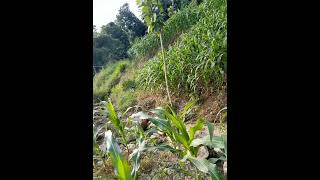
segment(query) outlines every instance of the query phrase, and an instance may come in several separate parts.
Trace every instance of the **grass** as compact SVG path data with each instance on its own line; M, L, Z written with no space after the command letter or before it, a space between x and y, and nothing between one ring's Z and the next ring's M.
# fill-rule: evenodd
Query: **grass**
M200 19L198 23L191 28L190 31L180 36L179 40L165 52L168 74L168 82L170 90L176 92L200 93L204 90L207 91L217 89L221 86L224 81L227 63L227 25L226 4L225 0L208 0L201 4L205 6L205 17ZM146 63L145 67L139 72L138 76L137 83L147 90L155 90L159 89L163 90L165 87L165 81L164 72L162 71L163 63L160 52L153 59Z
M123 73L130 63L129 60L123 60L117 62L113 64L109 64L97 74L96 75L93 80L93 94L94 100L106 100L106 99L110 94L112 87L116 85L119 81L122 73Z
M111 90L111 94L110 96L115 105L116 108L122 112L123 112L128 108L136 104L137 102L137 85L135 80L136 76L136 69L137 64L133 61L132 63L128 65L125 72L122 75L120 79L118 84L114 86Z
M128 107L132 106L137 102L136 97L134 91L132 91L124 89L122 84L119 84L112 88L111 94L111 98L115 103L115 104L120 111L124 112Z

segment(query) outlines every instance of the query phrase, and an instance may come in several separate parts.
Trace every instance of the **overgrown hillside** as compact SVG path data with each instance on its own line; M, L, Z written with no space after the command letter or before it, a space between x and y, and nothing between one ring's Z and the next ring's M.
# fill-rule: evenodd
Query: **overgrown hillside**
M135 179L162 179L166 178L181 179L195 179L199 178L226 179L226 170L227 152L226 137L227 129L226 125L227 93L227 4L225 0L186 1L184 6L182 1L175 1L171 7L171 0L158 1L150 0L138 1L143 11L144 6L156 7L154 13L162 17L161 9L165 3L167 9L165 9L167 19L160 28L164 46L164 50L162 54L158 32L150 32L142 37L134 40L128 49L128 58L122 60L110 61L99 73L94 76L93 92L94 98L94 132L93 136L94 146L94 177L106 178ZM172 105L170 105L166 89L165 72L167 76L168 88L171 95ZM157 15L152 16L152 20L157 22ZM181 9L174 9L180 4Z

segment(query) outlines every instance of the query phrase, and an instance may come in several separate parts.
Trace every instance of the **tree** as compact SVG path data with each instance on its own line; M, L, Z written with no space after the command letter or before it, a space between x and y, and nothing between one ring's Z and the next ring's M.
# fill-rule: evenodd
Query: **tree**
M116 24L113 22L111 22L106 25L102 26L100 34L103 35L110 35L112 38L117 39L128 49L130 44L129 43L128 35Z
M126 2L121 8L120 7L119 13L116 17L116 24L120 26L128 35L131 43L132 42L136 37L140 37L145 35L147 28L145 24L141 21L130 11L129 6Z
M108 34L101 34L96 38L94 38L93 58L93 62L95 66L102 66L109 62L116 60L122 59L127 57L127 49L123 43L119 40L112 37Z
M97 35L98 33L95 25L93 25L93 38L97 37Z

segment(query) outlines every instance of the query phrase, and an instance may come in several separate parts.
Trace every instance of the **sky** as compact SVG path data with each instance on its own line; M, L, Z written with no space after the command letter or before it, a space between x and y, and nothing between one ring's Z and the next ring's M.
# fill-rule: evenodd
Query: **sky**
M96 25L98 31L100 31L101 26L109 23L115 21L118 11L123 4L128 3L130 11L133 12L140 20L140 14L141 14L137 5L136 4L136 0L93 0L93 25Z

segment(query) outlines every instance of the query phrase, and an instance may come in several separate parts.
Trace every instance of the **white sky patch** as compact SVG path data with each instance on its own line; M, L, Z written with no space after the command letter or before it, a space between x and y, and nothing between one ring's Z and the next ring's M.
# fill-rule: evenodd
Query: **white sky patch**
M134 13L139 19L141 19L140 14L141 14L139 9L137 5L136 4L136 0L93 0L93 25L96 25L98 31L100 31L101 26L108 24L110 22L114 22L116 19L116 15L117 15L120 8L123 4L128 3L130 11Z

